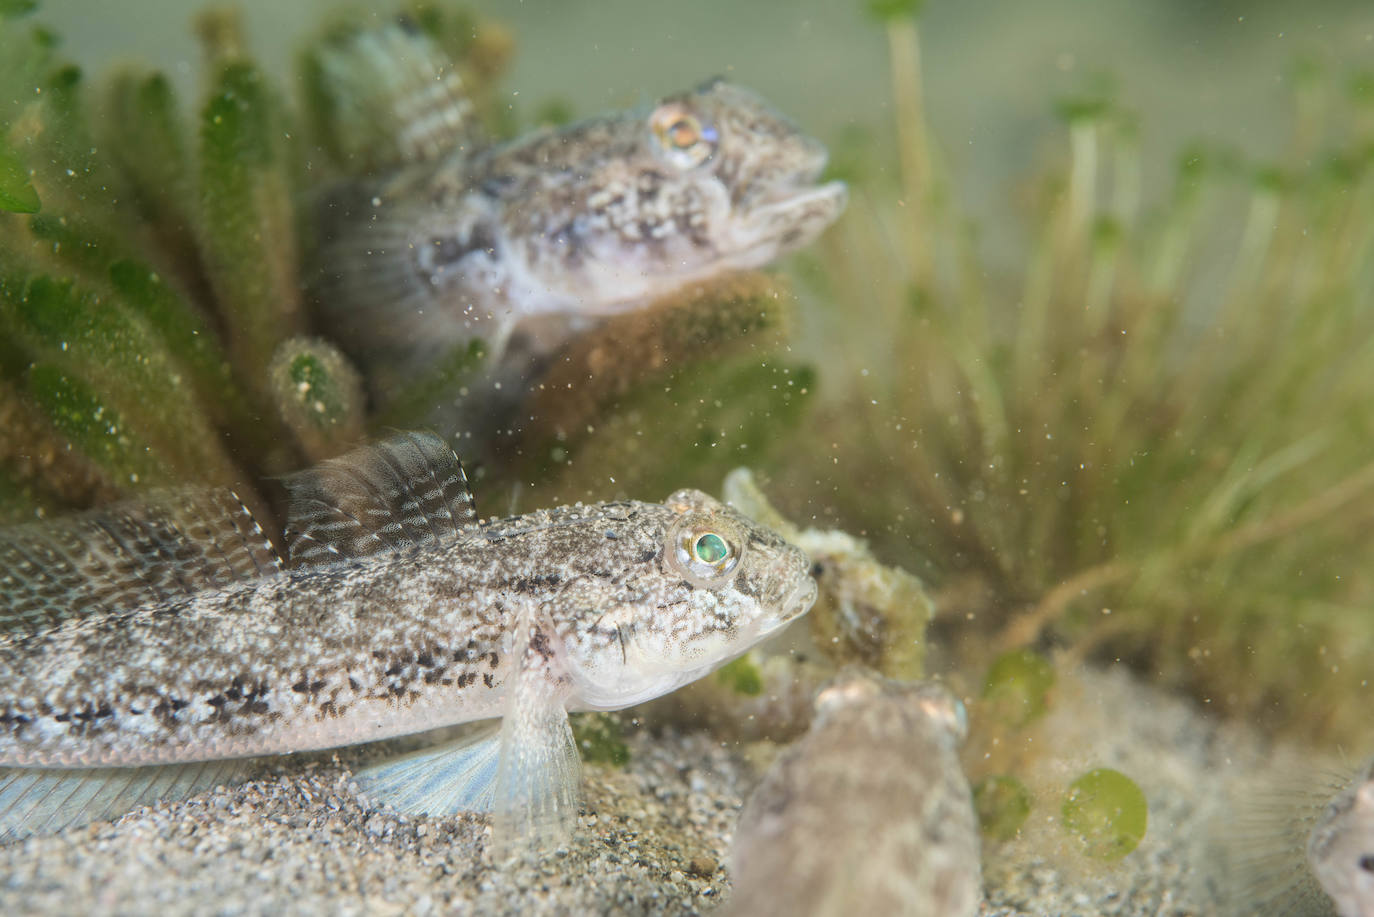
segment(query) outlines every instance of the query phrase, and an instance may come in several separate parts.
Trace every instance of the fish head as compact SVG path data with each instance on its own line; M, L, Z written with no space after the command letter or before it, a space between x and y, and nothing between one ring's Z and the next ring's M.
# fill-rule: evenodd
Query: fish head
M827 158L826 149L751 91L716 79L694 90L667 97L647 112L628 112L592 120L535 137L494 154L487 169L521 177L503 183L503 235L520 268L516 273L528 289L541 291L550 308L573 308L586 314L605 314L635 307L726 272L758 268L814 240L842 211L848 195L843 182L818 182Z
M617 540L635 560L620 579L616 593L603 605L572 618L562 638L581 704L588 709L618 709L665 694L716 669L811 609L818 591L806 554L777 535L700 491L682 489L638 517L635 531Z

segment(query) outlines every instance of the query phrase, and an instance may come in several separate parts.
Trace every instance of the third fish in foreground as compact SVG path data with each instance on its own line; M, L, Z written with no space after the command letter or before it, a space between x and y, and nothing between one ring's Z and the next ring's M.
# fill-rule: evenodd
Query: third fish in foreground
M858 672L843 674L817 696L817 717L806 735L781 755L744 807L732 846L731 865L735 886L730 908L735 915L794 915L800 917L859 914L909 915L913 917L961 917L976 914L982 897L979 835L969 787L955 752L967 729L962 704L937 683L902 683Z
M661 503L621 502L558 507L506 519L478 520L459 460L437 436L402 434L290 478L289 566L282 564L247 510L226 492L196 492L62 521L0 532L0 838L58 829L213 786L233 775L241 759L362 743L483 720L477 732L368 767L357 775L368 797L411 813L494 812L503 842L544 846L565 836L576 816L580 767L566 713L622 708L662 695L705 674L810 609L817 592L804 553L702 492L682 489Z

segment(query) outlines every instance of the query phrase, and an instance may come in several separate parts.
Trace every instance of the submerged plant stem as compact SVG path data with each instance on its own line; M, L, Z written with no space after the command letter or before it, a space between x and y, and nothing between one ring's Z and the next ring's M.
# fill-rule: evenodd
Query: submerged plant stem
M928 228L927 201L930 189L931 171L920 65L919 31L914 17L898 17L889 21L887 25L902 181L906 211L903 223L909 240L909 281L917 289L928 289L932 283L934 269Z

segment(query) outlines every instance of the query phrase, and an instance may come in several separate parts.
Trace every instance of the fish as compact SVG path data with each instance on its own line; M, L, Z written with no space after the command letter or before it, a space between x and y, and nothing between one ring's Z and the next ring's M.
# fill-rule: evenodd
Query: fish
M716 78L644 108L608 113L559 128L544 128L502 144L483 143L455 70L423 32L403 21L354 36L331 52L326 69L339 83L358 84L357 71L377 74L366 83L396 87L393 109L417 112L419 141L400 131L392 156L371 155L395 165L379 174L346 181L323 197L317 209L316 310L320 325L366 368L401 365L414 372L478 339L486 344L489 363L498 363L519 328L522 357L551 353L594 320L641 307L730 272L756 269L812 242L844 209L848 193L842 181L820 182L827 150L749 89ZM367 111L383 108L383 91L357 91ZM420 81L414 71L428 67L434 78Z
M400 433L289 477L285 559L231 491L180 493L0 534L0 839L106 818L153 800L180 798L237 776L236 765L254 758L343 747L473 723L462 735L363 767L355 775L369 802L431 817L485 810L509 845L538 850L569 836L577 814L579 763L567 713L619 709L659 696L706 674L808 611L817 594L805 553L699 490L679 490L660 503L629 501L557 506L507 518L480 519L461 463L443 439L431 433Z
M1340 917L1374 917L1374 759L1364 765L1325 805L1307 841L1306 856L1314 877L1330 899Z
M811 915L878 914L956 917L977 914L982 899L979 832L970 789L958 762L957 749L968 731L964 705L937 682L896 682L861 669L845 670L816 696L815 717L809 731L776 759L742 809L731 846L730 863L733 885L728 912L743 915Z
M1334 774L1314 784L1310 772L1299 782L1296 774L1284 782L1292 788L1259 790L1249 793L1222 842L1224 865L1232 870L1229 913L1237 915L1282 915L1286 917L1374 917L1374 759L1370 759L1352 773L1347 769L1341 777Z

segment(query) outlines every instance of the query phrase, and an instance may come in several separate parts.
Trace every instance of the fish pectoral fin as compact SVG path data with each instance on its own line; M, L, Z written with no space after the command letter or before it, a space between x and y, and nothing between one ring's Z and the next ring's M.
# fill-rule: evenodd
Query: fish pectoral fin
M568 691L566 679L547 636L546 625L536 621L526 621L520 629L518 645L525 646L502 723L500 759L494 798L493 857L498 860L517 854L535 855L550 851L571 836L578 814L581 778L580 760L566 710Z
M409 814L442 817L468 812L492 812L501 743L501 728L495 724L475 729L454 740L382 761L357 771L355 777L363 793L373 802L393 807L396 811Z
M551 850L570 837L575 826L579 807L581 772L579 756L566 711L561 703L529 705L506 716L502 727L500 760L493 803L494 821L493 856L498 859L523 852L537 854Z
M144 805L180 801L210 788L242 782L255 762L252 758L169 765L115 768L70 769L0 768L0 843L38 834L47 834L95 821L117 817Z

